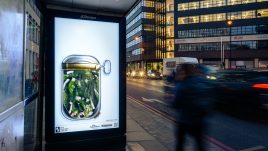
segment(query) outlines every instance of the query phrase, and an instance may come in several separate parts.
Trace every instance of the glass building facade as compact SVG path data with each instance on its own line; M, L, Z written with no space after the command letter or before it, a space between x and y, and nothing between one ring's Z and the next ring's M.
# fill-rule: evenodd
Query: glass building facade
M142 68L146 70L154 66L146 64L154 63L161 68L162 58L185 57L193 57L198 58L200 63L211 64L224 67L231 67L235 68L241 66L248 68L268 68L268 0L194 0L190 1L186 0L140 0L127 15L127 56L128 68L135 63L135 68ZM228 26L227 21L232 21L232 25Z
M126 17L126 53L127 67L127 71L140 70L161 70L161 61L163 57L161 51L156 49L160 49L156 42L160 42L156 38L156 34L159 34L159 27L161 26L156 26L156 22L159 23L159 16L163 16L155 11L156 6L160 6L161 3L157 2L153 0L139 0L129 12ZM165 7L162 7L162 14L165 14ZM165 24L165 19L162 19L162 24Z
M235 68L241 66L248 68L268 68L268 0L203 0L197 1L175 0L174 24L175 44L174 52L176 57L185 56L198 58L201 63L204 63ZM228 26L227 21L232 20L232 25Z

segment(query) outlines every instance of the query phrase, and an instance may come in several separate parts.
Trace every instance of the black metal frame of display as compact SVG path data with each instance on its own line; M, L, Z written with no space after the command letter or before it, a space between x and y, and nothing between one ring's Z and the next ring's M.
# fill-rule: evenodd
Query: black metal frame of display
M125 37L125 26L126 28L125 18L117 17L105 16L90 14L71 12L52 10L46 10L44 16L45 28L44 26L45 42L45 108L45 138L46 142L45 146L46 150L80 150L121 150L125 150L126 140L126 88L125 65L125 44L126 46ZM54 84L54 69L55 57L54 53L55 49L54 38L55 34L54 23L54 19L55 17L90 20L108 22L119 23L119 61L118 59L119 68L119 128L104 129L98 130L92 130L75 132L61 133L54 133L54 128L55 122L54 115L55 113L54 108L55 106L54 101L54 89L55 91Z

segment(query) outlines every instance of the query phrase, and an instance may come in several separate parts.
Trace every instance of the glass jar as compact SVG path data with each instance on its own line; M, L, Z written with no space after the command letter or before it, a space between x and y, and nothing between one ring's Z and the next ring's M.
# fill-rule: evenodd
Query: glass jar
M67 57L62 61L62 80L63 78L62 87L62 112L65 117L69 119L88 119L96 117L99 114L101 106L101 90L100 86L101 80L101 69L103 66L105 74L110 74L111 70L111 62L107 59L102 67L97 58L87 55L71 55ZM105 65L109 67L105 69Z

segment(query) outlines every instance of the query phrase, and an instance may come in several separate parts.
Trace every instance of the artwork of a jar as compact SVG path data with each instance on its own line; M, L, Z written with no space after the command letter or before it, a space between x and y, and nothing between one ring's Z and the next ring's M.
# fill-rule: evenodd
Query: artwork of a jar
M101 68L103 68L104 74L110 74L111 70L111 63L109 60L105 60L102 66L95 57L87 55L70 55L63 60L62 63L63 80L62 85L63 90L62 93L62 112L65 117L69 119L90 119L95 117L99 114L101 107L101 90L100 85L101 87Z

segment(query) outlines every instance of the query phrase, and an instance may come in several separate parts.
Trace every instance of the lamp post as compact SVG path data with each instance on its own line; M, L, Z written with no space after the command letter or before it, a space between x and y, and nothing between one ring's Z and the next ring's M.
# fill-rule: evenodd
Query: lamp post
M233 22L230 18L230 20L227 20L227 24L229 28L229 39L230 37L229 42L229 68L231 68L231 56L232 58L231 51L231 28L233 24Z

